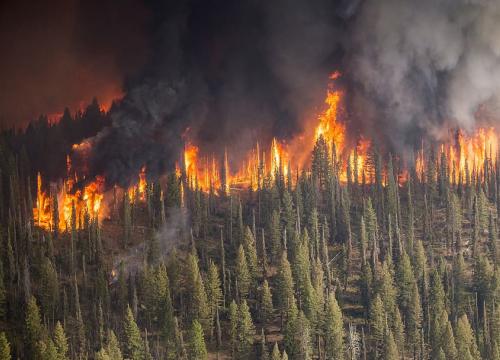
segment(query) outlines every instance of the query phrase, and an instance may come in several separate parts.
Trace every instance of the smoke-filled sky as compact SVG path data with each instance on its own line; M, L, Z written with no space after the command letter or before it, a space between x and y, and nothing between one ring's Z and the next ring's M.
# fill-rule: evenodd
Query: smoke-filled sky
M149 11L145 5L136 0L108 0L104 1L92 0L49 0L45 1L3 0L0 4L0 123L3 127L14 125L21 126L42 114L61 114L66 106L73 111L90 102L94 96L107 105L115 97L120 95L126 78L136 73L147 59L149 50L147 31Z
M221 151L223 143L244 153L255 139L273 135L286 139L300 132L305 119L310 119L321 105L330 72L340 70L343 74L341 82L346 91L347 115L351 127L371 135L398 150L408 148L422 135L440 136L448 126L474 127L477 120L475 114L481 105L487 106L490 122L496 123L500 90L500 3L496 0L378 0L374 1L322 0L231 1L227 0L185 1L128 0L56 1L35 5L11 1L0 8L0 81L0 115L4 124L21 123L42 113L60 112L66 106L74 107L94 97L104 98L123 93L125 98L112 114L113 125L93 139L95 151L91 159L95 172L105 172L113 181L137 172L144 163L152 173L161 172L175 160L182 142L181 136L189 125L189 135L207 150Z

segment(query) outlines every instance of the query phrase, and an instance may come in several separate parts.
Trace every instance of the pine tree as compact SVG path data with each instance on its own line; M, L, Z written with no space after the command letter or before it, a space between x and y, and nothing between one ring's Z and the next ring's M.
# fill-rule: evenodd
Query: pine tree
M377 215L373 207L371 198L367 199L364 209L364 220L366 223L366 229L367 235L368 245L372 252L372 266L376 269L376 263L378 260L378 230Z
M272 299L272 294L267 280L264 280L262 287L261 299L260 308L261 320L262 318L263 323L267 323L271 321L274 311Z
M11 352L10 345L8 341L4 332L0 332L0 360L11 360Z
M453 266L453 286L454 291L453 295L453 314L460 317L465 310L467 305L467 294L466 289L467 285L465 271L465 264L464 259L462 253L459 253L456 257Z
M385 316L384 305L379 295L377 295L371 305L370 309L369 318L370 330L377 347L379 347L382 342L384 338L385 324Z
M123 323L124 341L124 356L131 360L142 360L144 355L144 345L141 336L140 331L136 323L131 310L129 306L127 306L124 324Z
M238 342L238 307L235 301L233 300L230 305L229 308L229 318L230 322L229 331L229 335L232 355L234 356Z
M372 291L373 277L371 268L369 263L364 263L366 264L362 264L361 270L362 270L360 285L360 289L361 301L367 314L372 298Z
M286 233L288 238L293 238L294 234L295 224L295 213L293 209L293 201L291 196L289 192L285 190L283 194L282 205L282 210L281 219L283 222Z
M311 322L315 325L318 308L316 294L311 282L310 272L310 266L309 239L307 229L306 229L302 240L298 244L295 256L295 260L293 270L298 296L298 300L303 308L306 315Z
M252 357L253 343L254 341L255 329L246 300L243 300L238 310L238 323L237 327L238 339L237 350L236 354L238 359L249 359Z
M412 304L412 294L415 282L413 271L409 257L404 250L403 253L399 260L397 267L396 276L396 282L398 286L398 303L403 312L405 318L409 317L410 308Z
M187 256L187 283L189 305L189 311L190 319L206 319L209 313L209 309L205 289L198 265L198 257L192 253Z
M40 312L38 306L34 297L33 296L28 300L25 316L25 336L26 334L25 343L28 348L28 352L31 356L31 358L35 358L40 355L37 352L37 346L39 342L45 340L45 330L41 322Z
M271 256L273 263L277 263L280 257L282 250L281 241L280 220L280 216L279 211L273 210L270 221L269 229L270 239L269 237L270 243L270 250Z
M482 313L482 304L490 302L493 294L491 286L494 275L494 271L493 267L486 256L479 255L476 258L474 269L474 275L473 277L475 290L476 290L478 299L479 313Z
M173 336L172 330L174 327L174 310L170 290L170 283L166 269L165 265L162 263L158 268L156 278L157 276L156 286L158 290L157 309L157 315L162 332L163 337L166 339L171 339Z
M153 356L151 355L151 351L149 350L149 346L148 333L147 328L144 335L144 355L142 356L142 360L153 360Z
M294 293L294 285L290 263L289 263L287 258L286 251L283 251L281 262L279 267L277 276L278 292L278 297L277 297L282 314L286 313L290 304L295 302Z
M76 337L78 356L84 359L87 355L87 342L85 332L85 327L81 310L79 294L77 281L75 277L75 309L75 316L76 324L75 322L76 333Z
M431 285L429 299L430 308L431 312L429 313L439 316L442 312L446 310L445 305L445 295L443 287L439 273L434 269L431 280Z
M167 347L167 359L170 360L179 360L177 359L187 360L187 351L184 344L183 334L179 326L179 323L177 317L174 317L173 339L170 340Z
M396 360L400 359L399 352L398 354L398 349L391 330L390 329L386 329L384 339L384 346L383 359L386 360Z
M45 257L42 262L40 278L40 295L41 305L43 312L47 315L52 317L54 315L59 295L58 280L57 273L52 263L49 259Z
M121 360L123 359L118 340L114 332L110 330L108 337L108 342L106 347L106 351L110 359L111 360Z
M209 262L209 268L207 278L207 284L206 289L207 297L209 305L209 316L211 320L210 333L212 337L213 334L213 324L215 320L217 309L222 300L222 294L218 268L211 259Z
M422 313L422 309L421 305L420 296L416 282L415 281L411 294L411 300L406 320L406 326L407 342L414 354L418 345L423 316Z
M193 320L189 343L189 359L196 360L204 360L208 359L208 355L205 343L202 326L197 320Z
M288 355L285 349L284 348L283 353L281 359L282 360L288 360Z
M105 349L101 348L98 352L96 352L95 356L95 360L110 360L110 358Z
M259 265L257 257L256 243L255 238L252 232L248 226L247 226L245 230L245 234L243 238L243 244L245 252L247 264L251 279L251 283L255 283L255 282L258 277L260 272Z
M443 350L443 349L440 348L439 351L438 355L436 359L437 360L446 360L446 356Z
M343 328L342 312L333 293L330 293L328 299L326 307L326 312L324 321L325 327L323 336L325 344L325 351L327 359L340 360L344 359L344 350L343 337L344 333Z
M266 339L264 332L264 328L262 328L261 331L261 347L260 356L260 360L269 360L269 356L267 348Z
M238 288L237 287L239 297L243 299L247 298L250 288L251 280L251 276L250 272L248 268L246 255L244 250L243 245L240 245L238 251L236 262L236 267L235 272Z
M436 349L432 352L439 351L443 351L449 359L456 359L457 355L457 350L453 330L450 321L446 318L445 314L447 313L443 312L442 321L442 328L441 332L440 337L437 342Z
M380 269L378 276L378 292L384 305L385 312L390 316L393 316L395 311L396 305L396 299L397 291L395 287L393 278L392 273L387 262L384 262L383 266Z
M57 351L53 342L50 338L45 341L40 341L38 344L38 353L42 355L41 356L40 359L44 360L48 360L57 358Z
M278 346L277 342L275 342L273 348L271 356L271 360L281 360L281 355Z
M312 346L311 331L310 327L309 322L306 317L302 311L300 311L296 319L293 333L285 339L286 347L289 351L288 352L293 358L308 360L312 359Z
M456 335L457 351L458 355L457 360L479 360L481 359L474 334L468 320L467 315L463 314L459 319L457 323Z
M67 352L68 354L68 345L66 336L63 328L60 322L58 321L54 329L54 344L57 351L57 360L64 360L68 359Z
M489 217L488 228L488 245L492 259L494 264L498 264L500 261L500 256L497 241L498 243L497 236L497 228L493 217L493 213L490 211Z
M393 320L391 324L390 329L391 330L399 352L403 353L404 351L405 345L405 341L404 326L399 308L396 306L395 312L393 318Z

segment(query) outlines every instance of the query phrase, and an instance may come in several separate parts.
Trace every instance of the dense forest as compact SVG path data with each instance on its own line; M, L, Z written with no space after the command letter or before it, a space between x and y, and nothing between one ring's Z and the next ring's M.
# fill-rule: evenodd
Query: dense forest
M177 172L149 181L143 199L124 191L115 195L108 215L98 220L72 209L71 220L64 228L43 229L35 223L32 210L36 205L36 172L41 170L55 178L65 171L65 157L72 144L98 131L108 120L96 102L76 118L67 113L56 126L42 118L22 132L4 131L0 143L0 359L97 359L101 360L194 359L454 359L459 360L500 359L500 259L498 237L498 216L500 208L500 163L487 156L485 163L457 175L437 146L427 146L423 170L410 170L407 179L401 179L398 159L373 148L362 170L348 162L346 180L341 177L342 161L333 147L320 136L311 154L310 168L293 177L280 171L264 178L257 188L201 189ZM52 198L54 217L58 216L57 196Z

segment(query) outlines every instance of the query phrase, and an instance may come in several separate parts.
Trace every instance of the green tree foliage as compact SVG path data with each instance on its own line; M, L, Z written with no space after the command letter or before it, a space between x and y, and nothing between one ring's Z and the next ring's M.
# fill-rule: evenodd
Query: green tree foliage
M383 359L386 360L396 360L400 359L400 357L396 343L393 335L391 330L387 329L385 333L384 340L384 344Z
M190 335L189 344L189 359L198 360L204 360L208 359L208 355L206 347L204 338L203 329L200 323L195 319L192 324Z
M25 316L25 342L28 348L28 352L32 358L36 358L41 355L38 352L38 343L44 341L46 337L46 333L41 321L40 313L39 308L34 297L31 297L27 304Z
M237 284L238 295L242 298L247 298L250 290L251 282L252 281L251 276L247 263L247 259L243 245L240 245L238 251L236 261L236 267L235 272Z
M479 360L481 359L474 334L467 317L465 314L458 319L456 331L456 340L457 348L458 360Z
M229 327L229 334L231 349L232 354L234 355L236 351L236 349L238 342L238 320L239 322L238 313L238 307L235 301L233 300L230 305L229 308L229 318L230 322Z
M254 284L260 273L259 264L257 257L257 251L255 238L252 232L248 226L245 229L243 240L243 244L246 257L246 260L251 279L251 283Z
M209 309L209 316L211 320L211 324L213 324L215 320L217 309L220 304L222 300L222 293L220 280L219 275L219 271L217 267L213 261L210 261L208 270L206 290ZM211 332L212 335L213 326L210 326Z
M278 346L277 342L275 342L273 348L271 355L271 360L281 360L281 355Z
M106 347L106 351L110 359L111 360L121 360L123 359L118 340L114 332L110 330L108 337L108 342Z
M409 256L407 254L404 250L403 253L397 264L396 277L396 281L398 289L398 303L403 313L405 318L409 318L412 305L414 305L412 302L412 294L414 290L415 280L414 275Z
M42 262L40 278L40 299L42 309L45 314L50 316L54 316L59 296L59 292L58 281L57 273L52 263L49 258L44 258Z
M10 345L8 341L4 332L0 332L0 360L11 360L11 352Z
M63 328L60 322L58 321L54 329L54 333L53 337L54 339L54 343L57 353L57 360L64 360L68 359L68 351L69 349L67 339Z
M282 251L281 240L281 233L280 224L281 220L279 211L273 210L270 221L269 228L269 243L271 258L273 263L277 263L280 257Z
M373 338L375 342L379 347L382 342L384 338L384 332L386 327L385 323L386 319L385 316L384 305L379 295L376 296L370 307L369 320L370 330Z
M271 322L274 311L272 297L271 289L270 289L268 281L265 279L263 283L261 292L260 311L261 320L265 323Z
M208 317L209 311L208 303L204 285L198 265L198 259L196 255L189 253L187 259L187 286L189 306L189 313L190 319L205 319Z
M238 359L250 359L252 358L255 329L248 306L245 299L243 300L239 307L238 312L237 335L237 341L236 354Z
M127 306L123 327L124 339L124 354L125 358L132 360L143 360L144 354L144 345L141 336L140 331L136 323L133 315L131 310L129 306Z
M287 258L286 251L283 251L280 264L278 271L277 277L278 295L279 307L282 314L287 312L289 307L293 303L295 303L294 290L294 285L291 268L290 264Z
M333 293L331 293L328 298L325 315L324 324L324 332L323 336L325 345L325 354L328 359L337 360L344 359L344 347L343 338L344 334L343 325L342 313L337 301Z

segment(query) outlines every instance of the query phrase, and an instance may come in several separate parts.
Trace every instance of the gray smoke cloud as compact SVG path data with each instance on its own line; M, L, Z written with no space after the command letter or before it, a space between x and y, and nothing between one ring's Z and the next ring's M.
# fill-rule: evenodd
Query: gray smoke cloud
M400 149L418 138L414 134L440 136L448 126L457 126L471 131L478 123L475 114L479 107L488 102L493 105L498 101L500 93L500 3L495 0L380 0L366 2L359 8L350 28L350 35L345 42L348 55L346 59L348 76L355 83L352 102L361 121L368 128L375 128L387 135L394 146Z
M278 0L273 2L226 2L222 7L211 1L201 4L154 2L157 24L153 27L151 58L143 74L128 86L125 98L112 112L113 125L95 137L90 163L94 174L104 174L110 184L134 181L141 166L146 165L148 176L154 177L172 168L182 149L182 135L189 126L191 139L200 146L203 153L221 157L226 145L233 157L243 156L259 139L264 144L273 136L287 140L301 133L305 121L310 121L322 104L329 74L337 69L343 73L339 85L345 87L348 128L373 138L390 150L406 153L424 137L440 138L454 125L470 131L477 125L477 110L486 104L491 122L498 123L500 90L500 3L496 0L423 0L325 1Z

